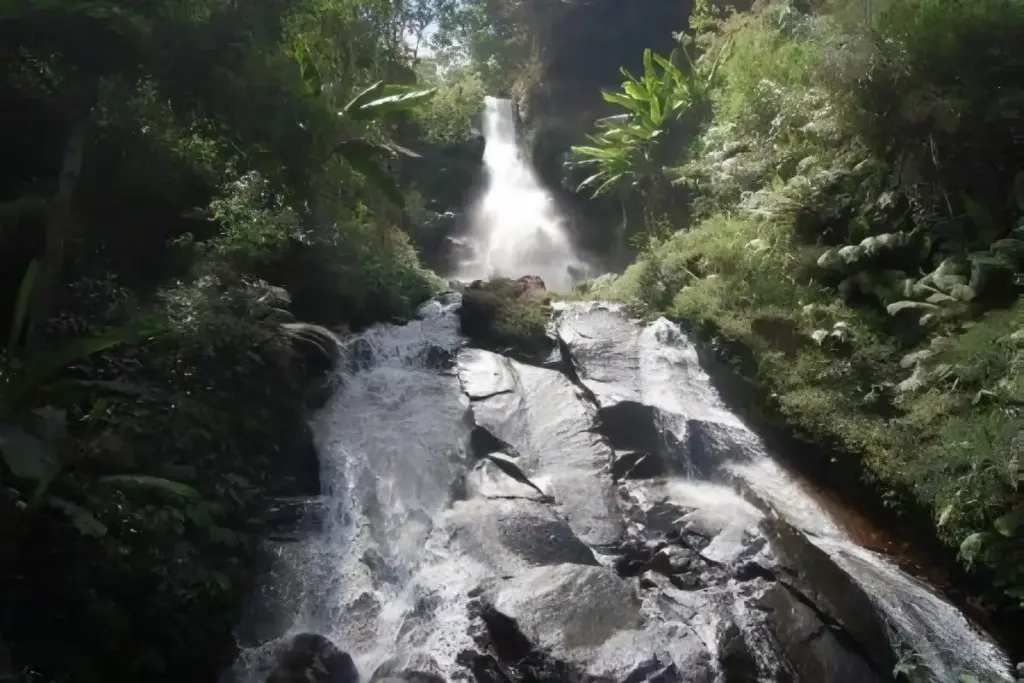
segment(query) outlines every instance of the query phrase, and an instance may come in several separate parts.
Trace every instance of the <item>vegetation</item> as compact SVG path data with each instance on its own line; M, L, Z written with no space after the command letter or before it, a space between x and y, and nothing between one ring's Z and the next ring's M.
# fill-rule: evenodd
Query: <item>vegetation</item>
M623 183L649 206L644 253L620 278L588 287L588 296L611 297L686 320L748 379L761 416L820 446L800 457L826 459L808 465L839 480L853 471L885 493L886 504L905 511L926 508L936 533L972 568L993 577L988 604L1009 609L1024 607L1024 467L1021 460L1021 410L1024 403L1024 309L1019 299L1024 261L1024 169L1021 164L1024 46L1015 36L1024 30L1024 6L1013 0L912 0L874 5L837 0L812 13L804 2L770 2L749 13L731 13L699 1L681 47L699 55L693 67L651 55L651 68L606 97L630 115L603 121L590 146L576 149L577 159L596 166L605 189ZM686 203L686 212L674 212L653 191L669 183ZM674 135L669 130L684 118L676 104L681 101L699 135Z
M475 282L465 289L459 314L462 332L481 346L516 356L543 359L552 349L552 340L547 333L547 327L551 316L550 295L528 277L517 280L500 278L486 282Z
M438 3L341 0L239 3L166 0L9 0L0 6L0 112L5 159L0 172L0 340L0 633L0 679L93 682L211 680L230 657L242 600L253 574L272 461L297 457L283 448L302 420L304 362L286 323L300 320L332 326L356 326L407 314L441 285L419 262L414 242L445 211L411 190L432 173L417 160L419 148L468 140L483 91L475 71L449 77L416 55L425 29L440 11Z

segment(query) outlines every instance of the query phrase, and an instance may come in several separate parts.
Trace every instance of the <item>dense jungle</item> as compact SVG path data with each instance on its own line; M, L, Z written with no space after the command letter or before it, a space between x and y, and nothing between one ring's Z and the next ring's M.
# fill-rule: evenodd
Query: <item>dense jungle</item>
M454 289L463 297L462 334L536 370L549 350L577 353L567 337L551 342L552 303L614 302L636 320L676 323L720 370L725 401L782 454L784 464L887 532L879 548L973 616L1019 661L1024 620L1024 307L1024 4L1017 0L418 0L0 0L0 681L54 683L218 681L239 654L238 628L262 571L277 501L322 494L316 439L306 419L339 388L337 348L371 328L415 320L419 305ZM569 291L530 295L514 278L470 285L452 282L452 250L483 180L482 113L487 95L512 101L523 151L564 215L570 240L591 263L590 277ZM590 681L546 663L474 674L478 681ZM914 652L868 660L884 680L916 680ZM632 681L768 681L723 664L721 678L628 678ZM491 459L508 475L540 491L519 468ZM310 672L309 683L356 680ZM948 683L989 680L964 670Z

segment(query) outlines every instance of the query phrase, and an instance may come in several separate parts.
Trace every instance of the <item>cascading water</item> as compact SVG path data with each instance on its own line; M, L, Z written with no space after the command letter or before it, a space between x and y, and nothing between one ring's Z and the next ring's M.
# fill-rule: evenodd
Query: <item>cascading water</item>
M309 632L325 635L351 653L364 676L387 660L426 661L442 680L506 680L466 676L465 652L475 652L472 598L480 585L511 585L494 599L499 608L516 611L532 635L569 660L576 656L595 682L664 680L682 683L724 680L720 633L731 622L743 629L760 670L782 672L787 658L816 651L799 639L795 654L782 642L765 637L764 615L808 608L762 609L750 585L769 590L782 584L702 574L688 592L666 587L643 602L655 617L642 617L621 572L613 546L652 522L637 523L637 510L667 507L670 520L713 538L692 561L711 568L755 563L763 548L751 534L767 508L772 508L845 572L867 597L855 607L882 615L898 642L909 645L939 683L953 680L963 668L1010 682L1006 657L951 604L877 554L858 547L822 507L765 452L758 438L723 404L682 331L665 319L641 327L615 309L561 304L556 330L573 373L521 364L488 352L460 350L457 313L459 295L422 306L418 319L403 326L380 325L348 345L340 390L314 419L327 512L322 529L301 540L290 571L300 585L290 634ZM671 464L668 476L611 482L606 465L637 445L615 443L622 439L647 439L647 447ZM475 461L479 429L491 433L491 448L506 449L550 500ZM238 683L264 683L285 638L246 650L233 668ZM625 675L670 659L685 673L663 679ZM854 678L838 663L842 683L886 678ZM826 595L835 588L827 571L818 578ZM816 638L832 629L821 626L799 638ZM704 660L685 660L695 647L707 653ZM699 665L708 669L708 678L684 668ZM818 683L805 673L793 680ZM445 361L455 356L458 373ZM606 437L594 435L597 421Z
M511 669L478 673L474 667L492 656L480 642L479 597L520 627L539 653L600 683L659 681L686 683L728 680L729 650L722 634L741 633L760 680L855 683L887 681L893 663L870 655L871 630L851 649L858 626L828 614L854 592L852 623L860 612L885 623L883 640L910 647L937 683L955 680L961 669L1010 682L1007 659L995 644L938 594L855 542L818 502L766 452L760 439L727 408L699 362L697 351L677 325L663 319L642 326L611 304L559 304L554 329L563 358L561 368L525 365L493 353L462 349L457 311L462 299L454 294L424 305L412 323L375 326L343 349L338 392L314 418L325 508L322 526L292 545L286 561L291 626L283 636L245 650L230 675L236 683L264 683L289 635L321 633L348 651L369 683L386 680L367 675L387 659L427 662L437 678L408 680L566 681L557 667L545 676L506 674ZM468 264L461 277L540 275L553 289L571 285L568 265L579 265L550 200L517 152L511 105L489 97L486 111L488 188L475 210L476 264ZM772 509L802 540L794 546L812 583L803 593L776 554L786 541L770 536ZM651 556L631 570L630 548L649 546L675 551L655 570ZM534 488L507 474L510 457ZM668 585L659 584L657 574L672 575ZM813 602L819 588L827 605Z
M290 573L303 582L300 608L290 633L314 632L344 644L362 670L370 670L394 654L427 651L439 664L449 667L467 630L467 619L457 594L473 577L473 563L445 554L432 530L435 520L450 500L451 487L466 467L466 405L457 377L437 371L435 356L453 353L460 342L454 301L428 303L419 310L420 319L403 326L382 325L361 336L353 352L362 370L344 377L344 387L313 420L321 462L321 480L327 509L322 531L306 539ZM234 678L247 683L262 683L272 665L276 642L244 652L235 667Z
M514 111L510 100L486 97L483 115L483 131L486 143L483 160L486 174L486 188L470 211L470 231L466 238L468 255L459 264L453 277L460 280L486 279L498 276L515 278L527 275L540 276L551 291L568 291L576 282L573 272L585 272L586 266L574 250L565 228L564 218L560 214L551 195L543 186L519 148Z

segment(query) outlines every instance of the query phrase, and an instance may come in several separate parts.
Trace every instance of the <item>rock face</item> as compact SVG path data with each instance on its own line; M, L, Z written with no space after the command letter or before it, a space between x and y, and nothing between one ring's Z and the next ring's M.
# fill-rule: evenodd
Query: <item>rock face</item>
M531 363L479 348L462 348L451 356L461 393L457 410L430 404L419 417L449 416L464 459L445 499L403 552L383 544L351 552L362 557L359 571L373 578L361 593L347 593L342 623L328 622L350 647L392 645L401 657L378 665L369 683L812 683L879 683L890 680L903 644L921 653L936 682L945 683L959 666L1011 682L997 652L954 619L962 617L921 586L859 551L829 520L826 514L773 464L758 440L721 402L697 360L696 351L667 320L636 324L612 305L561 305L554 323L560 360L537 359ZM266 683L345 683L358 680L352 660L327 638L303 633L283 648ZM419 484L433 450L420 447L413 474ZM448 372L416 355L416 373ZM370 454L379 464L386 454L388 442L376 441ZM405 537L415 517L398 518L394 528ZM418 420L414 437L442 425ZM379 485L366 476L353 492ZM378 627L399 612L393 631ZM540 290L524 279L521 294ZM366 432L379 437L378 419ZM401 471L383 469L383 480ZM407 501L389 498L397 509ZM423 392L439 395L432 383Z
M695 356L664 346L670 328L642 329L613 310L595 308L561 316L556 327L569 373L525 364L488 351L467 348L457 356L459 378L470 403L476 457L499 451L550 499L489 464L481 464L467 477L467 500L454 506L453 519L464 520L460 540L477 557L488 557L498 576L481 587L469 607L478 622L477 649L462 657L478 681L713 682L721 672L725 680L882 681L894 663L884 620L856 584L796 529L765 514L730 491L666 475L714 472L721 461L758 456L757 441L719 402L709 384L705 395L678 392L679 374L689 375L687 389L704 378Z
M359 673L350 655L339 648L327 638L318 634L304 633L293 637L278 655L277 664L267 678L265 683L359 683Z
M474 423L509 448L517 464L532 481L555 500L555 509L564 516L575 534L590 545L603 545L618 541L621 529L615 496L610 479L600 475L611 464L613 455L607 443L595 430L595 411L580 399L579 392L567 377L557 371L525 365L493 353L470 349L459 356L459 369L464 391L469 396Z

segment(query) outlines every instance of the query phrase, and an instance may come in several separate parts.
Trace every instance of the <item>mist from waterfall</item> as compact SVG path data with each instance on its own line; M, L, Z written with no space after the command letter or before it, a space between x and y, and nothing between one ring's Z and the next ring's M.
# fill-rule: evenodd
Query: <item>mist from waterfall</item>
M586 271L586 265L575 251L565 227L565 218L559 211L551 194L542 185L534 169L519 149L514 110L510 100L486 97L483 115L483 132L486 143L483 159L486 179L485 188L469 211L470 229L463 241L466 251L465 257L459 260L452 278L460 280L488 279L496 277L540 276L551 291L568 291Z

